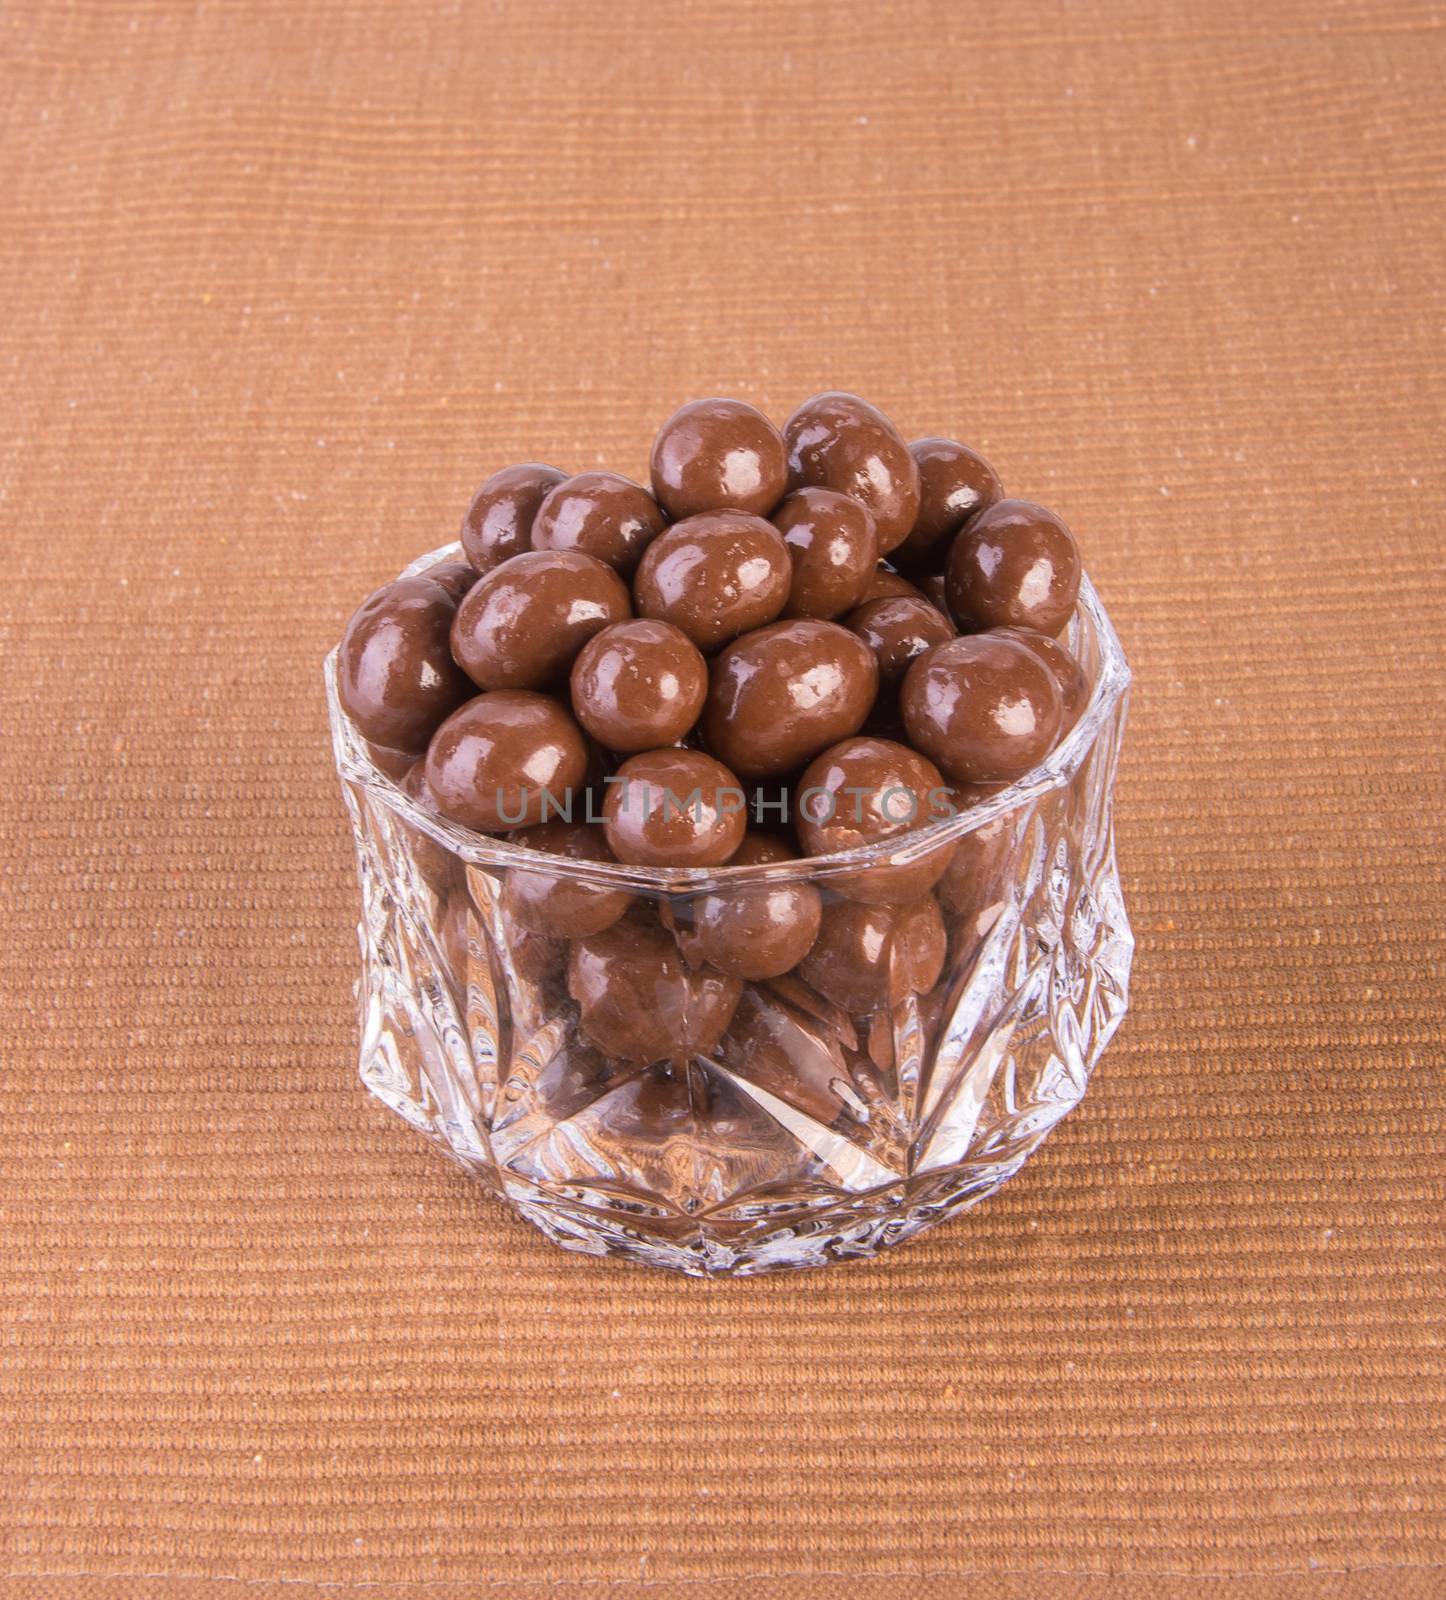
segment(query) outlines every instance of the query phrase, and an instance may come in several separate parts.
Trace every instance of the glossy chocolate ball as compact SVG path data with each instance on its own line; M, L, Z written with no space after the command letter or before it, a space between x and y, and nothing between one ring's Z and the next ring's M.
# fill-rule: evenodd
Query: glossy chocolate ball
M627 890L580 879L564 867L532 869L514 865L507 874L502 903L519 924L538 932L571 939L597 933L619 921L635 898ZM508 836L509 842L531 850L584 862L615 862L600 825L552 819L537 826L516 831Z
M668 623L641 618L608 627L588 641L574 663L570 679L574 714L592 736L614 751L629 753L659 748L680 741L696 723L708 691L708 668L703 656L685 634Z
M589 747L581 730L558 701L530 691L500 690L479 695L451 715L434 734L426 756L426 781L438 811L456 823L483 833L536 824L565 807L586 773Z
M469 563L480 573L485 573L505 561L530 549L534 519L546 495L567 476L553 467L537 462L506 467L489 478L477 491L464 518L460 538Z
M919 473L917 464L896 428L881 412L855 394L828 392L814 396L796 410L785 425L790 490L810 485L833 489L861 501L874 516L880 555L900 546L913 528L919 505Z
M715 661L701 727L708 747L736 772L747 778L771 777L797 770L821 751L858 730L871 709L878 690L878 670L872 653L859 637L834 623L798 618L760 629L731 644Z
M921 598L925 595L920 588L890 568L881 564L876 569L859 600L860 605L879 599L896 597Z
M1046 755L1058 736L1061 720L1061 699L1054 675L1024 643L991 632L955 638L934 648L915 662L904 679L899 699L910 741L950 778L965 783L1008 781L1019 778Z
M635 914L599 933L579 939L570 948L567 975L568 991L579 1007L582 1031L600 1051L611 1057L641 1063L684 1059L713 1050L728 1027L743 989L739 980L706 968L692 970L684 962L671 935L645 916Z
M635 591L638 614L675 625L706 653L777 618L787 601L791 579L791 562L782 537L771 524L752 514L734 511L701 513L674 524L649 545L637 572Z
M943 573L935 573L921 579L921 592L925 599L953 623L947 599L947 579Z
M909 449L920 469L920 505L912 532L894 552L894 561L910 570L941 566L951 537L973 516L1001 499L1004 486L992 467L978 453L951 439L932 437L911 442Z
M568 479L551 490L538 511L531 535L534 549L577 552L590 556L630 578L647 547L667 524L663 512L646 489L622 475L608 471L588 471Z
M939 980L947 952L947 933L938 903L933 895L927 895L895 914L893 962L894 983L905 994L922 994L932 989Z
M396 750L364 740L367 755L376 767L395 782L400 782L417 761L418 755L415 750Z
M716 889L695 897L677 928L678 944L692 965L707 964L733 976L754 981L776 977L791 970L809 951L819 930L822 905L820 894L813 885L800 879L762 882ZM758 866L798 859L781 841L751 832L729 862L729 867Z
M731 1024L718 1049L718 1056L731 1074L761 1088L827 1127L842 1116L855 1125L867 1119L867 1109L837 1051L817 1035L807 1018L780 1001L774 992L746 987Z
M1003 879L1019 818L1018 812L1007 812L975 827L957 841L949 864L934 890L943 908L971 923L970 936L987 931L987 926L978 926L981 916L1000 903ZM950 794L956 814L963 813L998 792L1000 785L953 785Z
M453 988L464 991L468 982L471 949L475 941L473 926L475 911L465 887L453 888L444 901L437 923L437 937Z
M796 828L805 853L816 857L899 840L948 816L953 806L943 777L934 764L906 746L885 739L858 737L839 742L814 760L800 779L797 791ZM878 905L908 904L926 893L948 867L955 848L949 841L916 856L825 877L824 886L848 897Z
M1004 628L993 631L1003 636L1016 639L1036 654L1052 672L1060 689L1062 708L1061 737L1073 727L1086 707L1091 694L1091 685L1083 667L1076 657L1054 637L1027 628Z
M955 636L953 623L926 599L898 596L868 602L851 611L843 624L859 636L873 653L878 664L881 686L887 690L896 687L914 660L931 648Z
M948 604L961 629L978 630L1009 626L1027 627L1054 637L1069 619L1078 597L1082 568L1074 538L1060 518L1043 507L1019 500L1002 500L980 513L957 537L950 552L946 574Z
M482 577L459 606L452 632L452 650L456 660L477 685L485 689L547 688L565 680L578 653L590 638L609 625L627 619L632 612L627 587L613 570L591 557L577 552L543 551L519 555Z
M476 692L451 657L449 638L458 604L445 587L423 576L394 581L368 596L348 623L336 662L340 701L363 738L392 751L421 751L442 719Z
M894 911L846 899L824 905L820 931L814 946L799 966L799 975L826 1000L852 1014L865 1015L896 1006L910 993L925 992L938 980L946 950L946 936L937 903L930 896Z
M706 754L680 746L638 754L623 763L608 786L604 809L607 842L619 860L637 866L707 867L727 863L742 842L746 830L745 797L734 773Z
M786 452L782 436L772 422L753 406L732 399L712 398L695 401L680 408L663 425L655 439L651 459L651 480L656 497L673 519L684 519L705 511L732 508L766 517L783 495L787 476Z
M790 494L771 519L788 546L792 567L792 581L785 616L834 619L858 604L877 571L877 537L871 513L859 502L829 489L805 488Z
M428 568L421 575L442 586L458 603L478 580L479 573L470 563L463 561L440 562Z
M567 945L565 940L526 927L510 915L505 896L500 901L498 913L501 935L496 944L497 957L507 986L515 1025L529 1032L539 1031L555 1014L560 1002L567 957Z
M399 819L417 873L434 893L443 895L460 883L463 873L463 863L447 848L417 826ZM415 762L401 780L399 787L421 810L434 814L441 814L426 779L426 761L422 759Z

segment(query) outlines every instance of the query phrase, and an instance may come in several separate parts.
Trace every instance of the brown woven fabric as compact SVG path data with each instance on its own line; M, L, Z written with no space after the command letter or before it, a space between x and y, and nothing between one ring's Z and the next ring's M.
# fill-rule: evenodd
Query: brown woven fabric
M1443 920L1446 550L1443 375L1446 31L1429 0L898 3L300 4L12 3L0 14L3 413L0 808L0 1588L20 1596L297 1594L806 1596L1422 1596L1446 1593ZM702 1283L567 1256L503 1213L363 1093L354 1076L355 881L324 728L319 662L362 593L453 530L474 483L515 457L643 471L652 426L685 397L734 392L780 415L818 387L858 388L915 433L960 433L1074 525L1138 674L1117 826L1139 946L1134 1010L1085 1102L1016 1181L979 1211L873 1263L753 1283Z

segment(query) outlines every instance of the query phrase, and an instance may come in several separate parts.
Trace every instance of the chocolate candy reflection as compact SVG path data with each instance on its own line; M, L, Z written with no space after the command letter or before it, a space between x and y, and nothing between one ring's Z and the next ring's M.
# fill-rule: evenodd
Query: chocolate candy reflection
M729 1025L743 988L739 980L708 969L689 970L670 935L647 917L635 913L609 929L574 942L568 958L568 991L579 1007L582 1031L605 1055L632 1062L680 1061L713 1050Z
M1077 658L1056 639L1028 628L1002 628L994 631L1000 635L1015 639L1031 650L1052 672L1060 689L1062 706L1061 737L1075 725L1088 702L1091 690L1089 679Z
M687 748L673 747L635 755L622 764L608 788L604 809L607 842L619 860L637 866L706 867L727 863L742 842L746 829L745 798L735 775L712 757Z
M783 429L788 450L789 490L811 485L835 490L863 502L874 517L880 554L885 554L903 542L912 529L919 507L919 469L898 431L882 413L855 394L828 392L813 396L794 412Z
M589 556L575 552L545 551L518 555L481 578L459 606L452 632L452 650L457 662L479 687L486 689L546 688L564 680L583 645L604 628L631 616L628 589L612 569Z
M1021 777L1047 754L1057 738L1061 720L1060 693L1052 673L1026 645L999 634L987 633L954 638L917 659L905 678L899 701L911 742L950 778L967 783L1008 781Z
M927 991L938 981L948 943L938 905L930 895L907 907L892 911L851 900L839 900L825 905L818 939L798 969L800 976L827 1000L853 1014L864 1015L900 1004L909 994Z
M508 873L503 893L503 905L518 923L537 932L563 937L579 937L599 932L619 921L634 900L625 889L584 881L570 874L565 867L554 869L513 867ZM600 826L555 819L508 835L510 842L527 849L586 862L615 862Z
M877 571L877 536L871 514L860 502L825 488L803 488L790 495L776 511L771 521L783 536L792 562L792 578L786 616L834 619L858 604Z
M782 537L770 523L741 511L701 513L674 524L649 545L634 581L638 614L676 626L706 653L739 635L766 624L779 615L788 599L792 565Z
M565 806L585 775L588 762L588 743L578 725L554 699L528 691L501 690L477 696L451 715L436 732L427 751L425 777L438 811L456 823L485 833L536 824Z
M817 889L803 880L781 880L714 889L696 897L677 920L677 940L686 958L694 965L708 964L725 973L752 981L780 976L796 965L812 946L820 925L821 899ZM798 859L781 841L751 832L728 863L732 867L764 865Z
M553 467L538 463L527 463L504 468L488 479L476 492L463 521L460 538L469 562L478 573L484 573L531 548L532 525L545 496L567 476Z
M639 619L607 627L584 646L571 671L572 708L584 728L604 745L618 752L638 752L676 743L690 731L702 710L708 687L708 668L700 652L680 630L664 622Z
M673 518L682 519L711 510L730 508L766 517L782 496L786 481L786 452L781 434L766 416L751 405L732 399L710 398L688 403L672 415L657 433L651 454L651 476L655 496Z
M845 619L845 625L860 637L873 653L878 664L881 686L887 689L896 687L914 660L934 646L954 636L955 630L950 620L926 599L899 596L871 601L852 610Z
M439 723L474 691L451 657L449 638L457 603L445 585L421 576L392 582L368 596L349 621L338 653L338 688L340 701L363 738L393 752L420 752Z
M748 778L764 778L794 771L831 744L857 731L874 703L879 677L873 654L857 636L834 623L799 618L757 630L726 648L715 661L701 727L708 745L735 771Z
M946 575L947 602L960 627L970 631L1017 625L1056 636L1069 619L1077 600L1082 570L1078 550L1070 531L1055 513L1024 500L1002 500L982 512L957 536L949 556Z
M801 844L811 857L897 840L948 815L952 808L943 777L933 764L904 745L883 739L862 737L843 741L821 754L806 770L797 787L796 825ZM879 905L909 904L924 895L946 869L954 853L953 842L937 845L918 857L829 875L824 886L851 898Z
M666 525L662 510L645 488L616 472L589 470L554 486L540 507L533 527L532 542L536 550L575 551L591 557L630 577L648 546Z
M893 554L896 562L910 570L935 568L942 563L950 538L972 517L1001 498L1004 489L994 469L978 453L951 439L932 437L911 442L909 449L920 469L920 506L912 532Z

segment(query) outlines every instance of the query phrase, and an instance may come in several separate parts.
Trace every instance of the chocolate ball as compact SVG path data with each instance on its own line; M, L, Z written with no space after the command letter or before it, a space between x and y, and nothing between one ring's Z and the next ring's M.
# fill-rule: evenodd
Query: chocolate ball
M978 453L953 440L933 437L914 441L908 448L918 465L920 480L920 505L912 532L894 551L894 561L910 570L941 566L950 538L972 517L1001 498L1004 488L993 468Z
M406 838L415 870L433 892L441 896L460 883L464 863L447 848L415 825L399 820L399 824ZM433 814L441 814L426 779L426 763L423 759L415 761L398 786L420 809Z
M741 844L746 830L745 798L734 774L713 758L695 750L674 747L637 754L623 763L609 785L604 807L606 840L619 860L637 866L702 867L720 865L729 860Z
M924 598L952 622L952 618L947 599L947 579L943 573L935 573L921 579L921 592Z
M584 728L605 746L620 752L640 752L678 742L691 730L701 711L707 694L708 670L703 656L683 632L665 622L640 619L611 625L588 641L572 666L571 687L573 710Z
M685 957L694 965L707 964L733 976L754 981L780 976L793 968L807 954L819 930L822 905L818 890L805 880L785 879L715 889L695 897L678 923L677 938ZM758 866L798 859L781 841L751 832L728 863L730 867Z
M478 580L479 573L470 563L463 561L449 561L436 564L426 569L421 575L442 586L458 603Z
M1070 617L1078 597L1082 567L1074 538L1061 519L1047 509L1025 501L1008 499L987 508L959 533L950 552L946 574L948 604L960 627L968 631L1010 626L1025 627L1053 636L1058 634Z
M825 903L818 940L799 966L799 975L826 1000L850 1013L864 1015L899 1005L908 994L932 989L942 969L947 942L938 904L929 896L896 912L846 899Z
M785 616L834 619L858 604L877 568L877 537L871 513L858 501L826 488L803 488L788 496L775 512L772 521L787 543L792 564L792 579Z
M878 689L878 670L872 653L859 637L834 623L798 618L762 628L736 641L721 653L713 665L701 728L709 748L736 772L747 778L772 777L795 770L828 746L857 731L869 713Z
M594 634L632 614L628 590L616 573L599 561L579 552L543 551L518 555L482 577L459 606L452 631L452 650L456 660L476 684L485 689L547 688L565 679L579 651Z
M706 968L691 971L684 962L672 937L654 922L636 914L603 931L577 940L570 948L567 973L568 992L579 1006L581 1028L591 1042L608 1056L634 1062L681 1061L713 1050L728 1027L743 989L739 980Z
M553 467L538 462L509 466L491 476L477 491L464 518L460 536L467 559L478 573L485 573L509 559L530 549L534 519L546 495L567 476Z
M952 622L925 599L898 596L868 602L849 612L843 624L860 637L873 653L878 664L881 686L886 689L896 687L914 660L936 645L956 636Z
M1066 647L1053 637L1027 628L1001 628L993 631L1002 636L1016 639L1030 649L1052 672L1060 689L1062 708L1061 737L1075 725L1088 702L1091 691L1090 682L1080 662Z
M513 866L508 873L503 893L503 904L518 924L538 932L571 939L594 934L618 922L635 898L626 890L583 880L569 873L566 868L548 869ZM616 859L607 845L601 826L584 822L555 819L509 834L509 842L527 849L586 862L612 862Z
M792 565L782 537L771 524L752 514L734 511L701 513L674 524L650 544L639 567L634 587L639 615L671 623L706 653L738 636L778 617L788 599Z
M924 598L923 590L887 566L879 564L860 597L859 605L878 599L898 597Z
M943 776L930 761L904 745L879 738L857 737L836 744L813 761L799 780L796 828L805 853L814 857L902 839L950 815L953 806ZM824 886L848 897L876 905L908 904L927 892L948 867L956 848L951 840L913 858L830 875L822 880Z
M647 547L667 524L661 508L645 488L622 475L608 471L590 471L576 475L554 487L540 506L531 535L535 550L575 551L591 557L630 577Z
M1061 720L1061 696L1053 674L1024 643L991 632L953 638L917 659L905 677L899 700L911 742L949 777L961 782L1009 781L1020 777L1045 756L1057 738Z
M919 469L897 429L881 412L855 394L829 392L813 396L796 410L785 425L784 435L788 450L788 489L811 485L832 489L861 501L874 516L880 555L900 545L912 530L919 506Z
M934 896L928 895L895 914L893 964L896 982L906 994L922 994L932 989L940 978L947 951L947 934L939 906Z
M975 923L987 909L1000 902L1003 875L1007 865L1019 813L1009 811L972 829L957 841L949 864L934 890L942 906L955 915ZM956 814L964 812L998 792L1000 785L953 785L950 796ZM988 930L975 926L968 931L972 934Z
M868 1117L865 1105L855 1090L850 1074L841 1064L838 1051L821 1040L803 1016L781 1002L774 993L746 987L729 1028L718 1048L718 1057L731 1074L762 1089L826 1126L845 1116L855 1126Z
M525 1029L524 1035L538 1031L549 1021L562 1001L562 981L565 976L567 953L566 941L524 926L510 915L505 895L500 901L498 913L501 938L497 942L497 953L506 983L515 1026Z
M457 823L482 833L536 824L568 805L588 766L588 747L582 731L559 703L547 696L523 690L500 690L479 695L453 713L438 729L427 750L425 778L439 813Z
M447 975L458 992L467 987L470 959L470 949L474 941L473 923L475 912L465 887L456 887L446 898L437 921L437 937L447 969Z
M766 517L784 493L788 469L783 438L771 421L753 406L737 400L710 397L683 406L666 421L656 436L651 455L651 478L655 496L674 520L713 510L734 509Z
M399 783L416 762L418 758L416 750L396 750L364 740L367 755L374 765L389 778Z
M449 638L458 604L445 587L423 576L393 581L368 597L349 620L340 647L337 666L339 699L363 739L394 751L421 752L439 723L475 691L451 657Z

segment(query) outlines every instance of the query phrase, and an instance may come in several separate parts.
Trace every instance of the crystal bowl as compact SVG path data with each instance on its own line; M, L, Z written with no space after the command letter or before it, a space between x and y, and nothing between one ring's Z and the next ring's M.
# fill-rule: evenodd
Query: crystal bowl
M1091 1070L1125 1014L1133 941L1121 898L1113 845L1112 792L1131 676L1112 626L1087 579L1065 638L1093 684L1083 716L1051 755L1024 778L969 809L882 845L782 864L708 869L643 869L553 857L456 827L417 806L377 764L338 702L335 650L324 664L335 758L353 831L361 890L360 1072L366 1088L564 1249L619 1256L696 1275L748 1274L866 1257L982 1200L1011 1176L1085 1092ZM729 989L736 1006L721 1037L701 1013L717 994L678 1014L659 1004L658 1029L677 1047L659 1061L609 1059L570 991L567 941L525 929L509 911L508 874L544 863L558 883L626 890L645 938L674 925L701 891L806 881L829 907L863 870L915 862L944 845L955 852L937 893L947 945L940 977L924 994L898 992L889 958L890 1002L864 1014L844 1010L797 974ZM455 543L419 559L404 576L460 555Z

